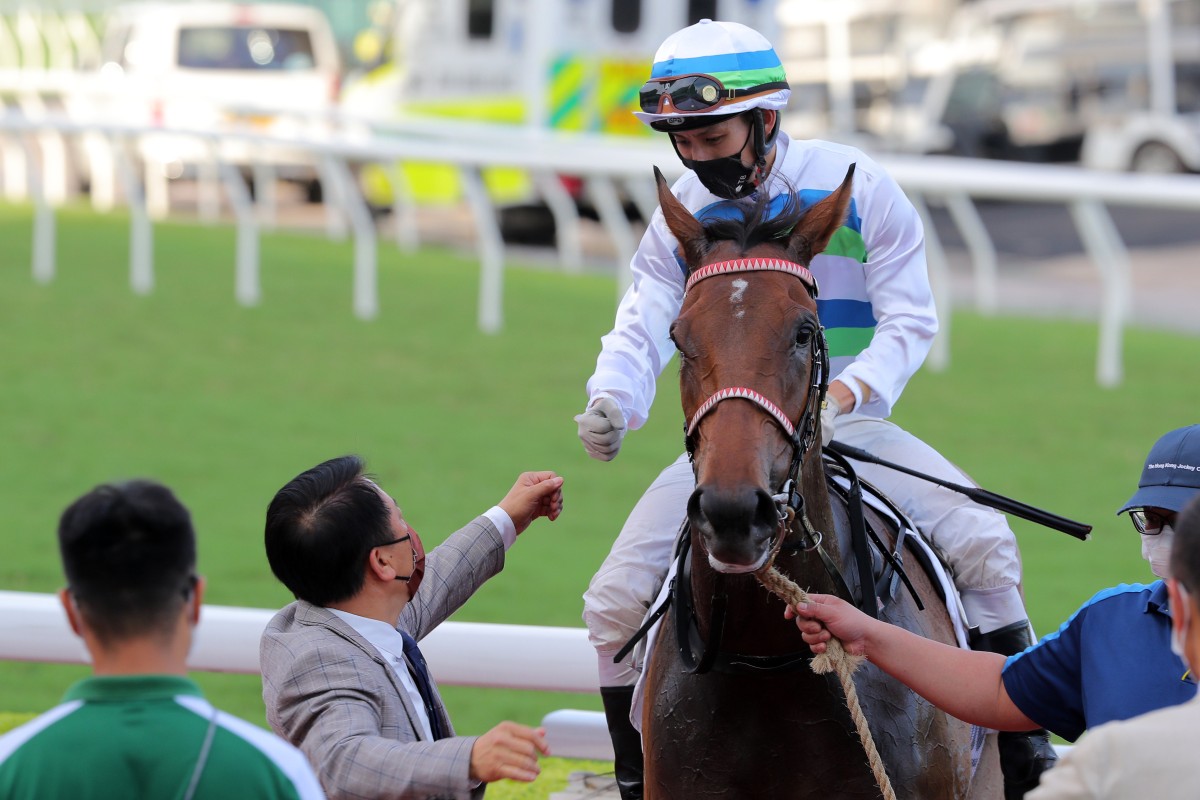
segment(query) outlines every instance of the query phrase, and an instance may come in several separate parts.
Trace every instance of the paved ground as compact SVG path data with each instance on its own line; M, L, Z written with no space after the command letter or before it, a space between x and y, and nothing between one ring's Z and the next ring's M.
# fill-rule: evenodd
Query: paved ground
M998 280L998 303L1000 311L1095 320L1101 303L1101 284L1095 265L1082 253L1040 258L1000 257ZM1133 288L1130 325L1200 334L1200 245L1173 245L1130 249ZM951 251L947 252L952 265L953 297L957 308L973 308L975 287L966 251Z

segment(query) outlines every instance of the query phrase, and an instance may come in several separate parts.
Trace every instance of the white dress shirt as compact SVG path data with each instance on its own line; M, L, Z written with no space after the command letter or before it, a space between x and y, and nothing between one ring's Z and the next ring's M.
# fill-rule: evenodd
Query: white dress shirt
M416 712L423 736L428 741L433 741L433 733L424 702L404 655L404 641L396 628L380 620L364 617L334 608L328 609L343 620L375 647L392 669L405 689ZM505 511L498 506L494 506L484 513L500 532L506 552L518 537L514 523Z

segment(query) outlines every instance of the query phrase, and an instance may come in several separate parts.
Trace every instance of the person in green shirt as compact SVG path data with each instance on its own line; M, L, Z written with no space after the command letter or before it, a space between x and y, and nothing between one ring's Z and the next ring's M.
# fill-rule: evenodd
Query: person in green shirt
M169 489L147 479L98 486L71 504L60 517L58 539L67 586L58 593L72 630L82 638L92 660L93 675L70 688L63 703L0 738L0 798L7 800L84 800L181 798L185 800L316 800L325 796L311 767L301 752L270 732L214 708L187 675L186 659L199 617L205 583L196 573L196 542L190 514Z

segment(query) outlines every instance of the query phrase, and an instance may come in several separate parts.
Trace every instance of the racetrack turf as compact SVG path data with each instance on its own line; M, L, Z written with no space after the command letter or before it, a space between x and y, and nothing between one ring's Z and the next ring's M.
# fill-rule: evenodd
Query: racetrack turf
M436 248L405 255L380 244L381 317L366 323L351 315L351 245L304 234L277 233L262 238L263 305L246 309L233 302L233 232L227 228L172 224L155 225L156 289L144 298L129 291L127 220L70 209L58 215L58 277L45 287L30 278L31 213L25 207L0 207L0 371L5 389L0 393L0 589L51 592L61 584L54 534L57 515L70 500L100 481L151 476L170 484L194 512L211 603L272 608L291 600L267 568L261 541L263 511L274 490L300 471L335 454L359 452L431 545L501 497L520 470L550 468L565 475L566 511L557 523L536 522L511 552L505 570L455 617L460 620L580 626L580 595L641 490L682 448L674 364L664 372L654 415L645 429L630 433L616 462L588 460L577 440L572 416L585 404L584 385L615 308L611 278L512 266L505 277L505 331L493 337L475 328L478 266L466 255ZM1195 421L1195 401L1185 365L1200 363L1200 339L1134 330L1125 339L1126 382L1118 389L1100 389L1093 382L1096 326L1085 323L957 314L953 321L953 364L945 374L917 373L893 419L929 441L988 488L1097 526L1089 544L1015 520L1026 566L1025 590L1038 633L1050 632L1094 591L1118 582L1151 579L1130 524L1112 513L1131 494L1148 448L1161 432ZM599 709L599 697L446 687L446 699L460 731L476 734L505 718L533 724L555 707ZM1 663L0 710L35 713L54 705L83 667ZM261 724L263 713L256 676L198 675L214 703Z

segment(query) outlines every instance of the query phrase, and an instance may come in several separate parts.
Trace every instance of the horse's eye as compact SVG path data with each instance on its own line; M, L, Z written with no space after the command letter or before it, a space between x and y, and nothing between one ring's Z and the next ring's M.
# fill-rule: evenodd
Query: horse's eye
M680 343L680 339L677 335L677 329L676 324L673 323L670 328L668 334L669 338L679 354L681 359L686 358L686 355Z
M816 327L812 322L806 322L801 323L797 331L795 343L797 347L805 348L809 346L816 332Z

